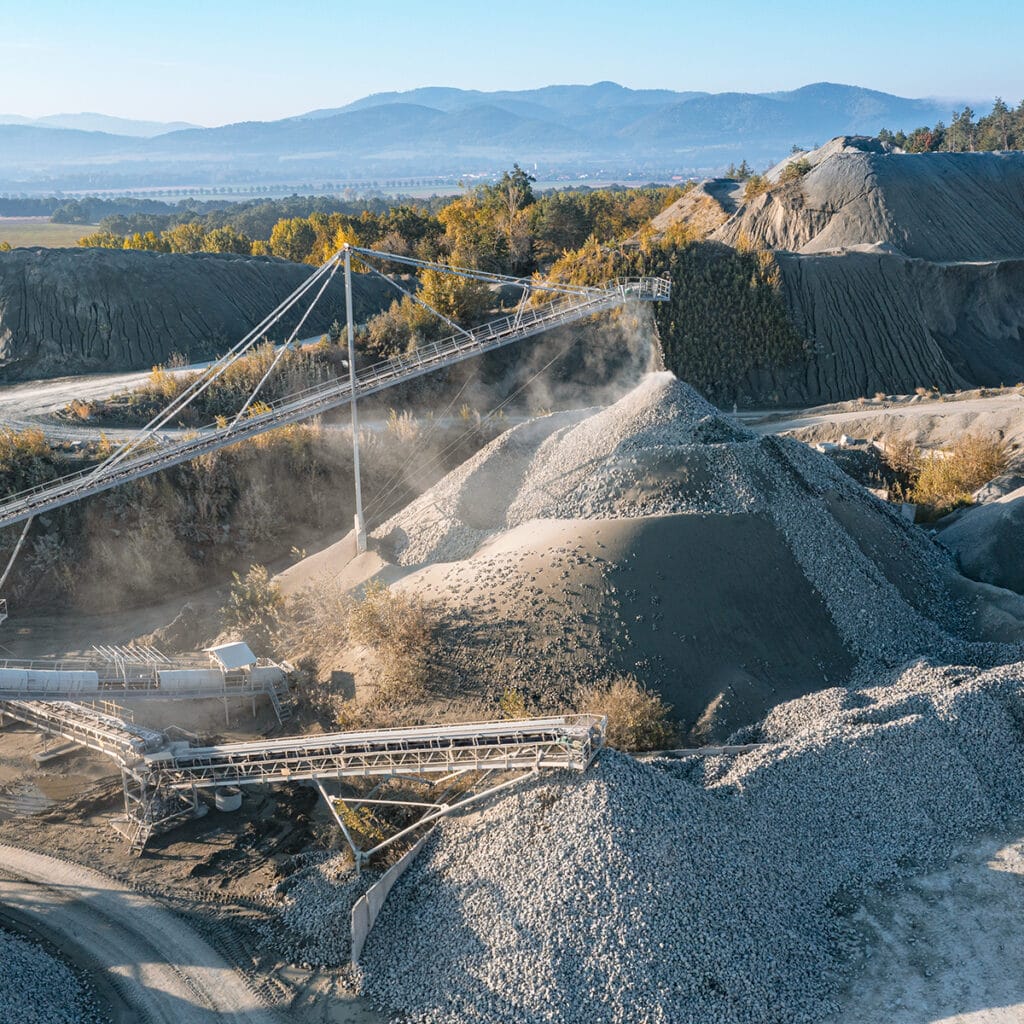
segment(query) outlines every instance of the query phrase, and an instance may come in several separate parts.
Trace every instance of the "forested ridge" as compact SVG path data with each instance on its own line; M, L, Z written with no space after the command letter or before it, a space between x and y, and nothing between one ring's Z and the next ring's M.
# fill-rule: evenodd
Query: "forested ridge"
M997 96L990 113L976 119L974 110L968 106L959 111L954 111L949 125L941 120L931 127L923 126L910 132L882 130L878 137L911 153L936 152L970 152L1024 150L1024 100L1014 109Z

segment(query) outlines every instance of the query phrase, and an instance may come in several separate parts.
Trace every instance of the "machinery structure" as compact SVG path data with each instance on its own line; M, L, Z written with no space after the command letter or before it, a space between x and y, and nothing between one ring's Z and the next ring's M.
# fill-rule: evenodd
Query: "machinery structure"
M303 736L201 747L179 742L90 705L105 701L215 697L219 699L269 697L281 722L288 716L288 688L283 666L262 665L224 648L208 651L216 664L177 663L151 648L104 648L77 662L0 662L0 715L112 757L121 768L125 803L124 829L134 849L141 851L156 828L200 812L200 790L220 792L258 783L304 782L315 785L351 846L358 865L412 830L544 769L586 769L603 744L606 724L603 717L586 715ZM0 499L0 529L21 524L21 532L0 581L2 589L35 517L216 450L348 404L351 409L354 453L356 549L365 551L366 533L360 484L358 399L544 332L633 301L654 302L669 299L669 281L651 277L622 280L595 287L486 273L347 245L332 256L244 338L204 370L141 430L126 437L102 462L85 470ZM448 324L454 333L399 357L367 366L357 367L352 292L352 259ZM344 267L348 356L347 375L292 394L274 404L256 403L261 389L295 339L338 269ZM264 375L233 418L181 436L168 436L187 406L263 338L274 324L309 294L313 298ZM374 263L397 264L522 290L514 313L469 329L458 325L380 271ZM342 812L351 809L397 804L422 811L421 818L367 850L358 848ZM377 797L381 785L396 778L445 787L436 802ZM347 799L327 792L327 782L374 778L378 786L368 795ZM455 783L476 778L472 793ZM0 598L0 622L6 615L6 603Z
M602 716L581 715L324 734L193 747L186 741L170 741L165 734L73 702L3 701L0 705L0 720L4 715L44 732L110 756L121 768L125 805L124 830L134 849L141 852L154 830L196 814L200 806L199 791L259 784L305 782L315 784L353 850L357 865L413 830L545 769L585 770L604 744L606 721ZM480 780L471 794L439 802L379 799L371 795L352 800L352 807L386 804L420 808L424 812L418 820L364 851L357 846L338 809L346 800L328 793L325 783L332 780L403 779L443 784L472 775ZM499 784L484 785L494 774L503 777Z

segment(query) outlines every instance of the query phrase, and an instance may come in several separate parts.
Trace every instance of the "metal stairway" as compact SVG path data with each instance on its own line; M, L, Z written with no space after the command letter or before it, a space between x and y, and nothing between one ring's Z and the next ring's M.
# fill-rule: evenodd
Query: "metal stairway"
M550 303L531 308L422 347L410 356L399 356L356 372L354 390L349 380L337 380L318 385L267 408L223 426L212 425L182 439L169 441L156 435L130 455L108 467L92 468L7 497L0 504L0 529L145 476L274 429L309 418L367 396L481 354L631 301L665 301L669 294L669 282L660 278L639 278L617 282L606 287L569 289Z

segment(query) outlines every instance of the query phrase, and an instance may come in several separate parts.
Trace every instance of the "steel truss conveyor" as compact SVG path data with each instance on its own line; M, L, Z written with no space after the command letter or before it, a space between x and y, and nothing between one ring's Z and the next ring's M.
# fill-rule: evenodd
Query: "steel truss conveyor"
M155 433L131 454L107 467L93 468L11 496L0 502L0 530L70 503L191 460L209 452L312 417L376 393L481 354L632 301L664 301L669 296L669 282L658 277L623 280L601 288L562 286L555 300L532 308L521 307L516 313L419 348L413 355L397 357L354 372L351 379L330 381L293 395L268 408L261 407L223 426L211 426L174 441Z
M601 716L577 715L559 717L340 733L198 747L175 742L164 749L144 754L134 765L122 764L126 809L133 846L141 850L155 827L195 811L200 789L268 783L307 781L322 787L323 780L375 778L439 779L472 773L531 773L543 769L586 770L604 742L606 720Z
M146 755L135 771L140 781L157 788L185 789L269 782L376 776L422 776L455 772L547 768L586 769L604 740L604 718L581 715L547 718L340 733L201 747L173 744L166 750Z

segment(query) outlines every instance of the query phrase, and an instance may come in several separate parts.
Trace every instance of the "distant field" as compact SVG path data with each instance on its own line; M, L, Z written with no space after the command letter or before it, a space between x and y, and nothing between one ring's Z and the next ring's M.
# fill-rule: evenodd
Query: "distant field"
M0 242L8 242L14 247L28 246L61 247L75 246L79 238L96 230L94 225L77 225L51 223L46 217L16 217L12 218L0 217Z

